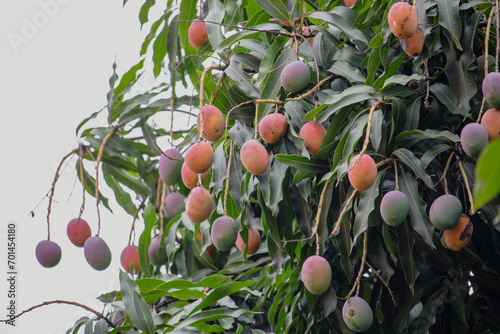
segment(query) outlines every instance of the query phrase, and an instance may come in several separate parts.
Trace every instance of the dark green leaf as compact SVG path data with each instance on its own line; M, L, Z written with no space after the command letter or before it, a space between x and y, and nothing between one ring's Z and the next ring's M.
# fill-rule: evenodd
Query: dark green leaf
M131 320L136 327L148 334L155 334L155 327L153 319L148 307L140 293L137 285L124 271L120 271L119 277L120 283L120 288L127 313Z

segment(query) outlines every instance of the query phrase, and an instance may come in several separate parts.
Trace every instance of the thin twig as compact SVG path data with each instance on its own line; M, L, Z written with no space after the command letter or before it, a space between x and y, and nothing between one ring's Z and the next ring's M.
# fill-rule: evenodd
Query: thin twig
M47 301L37 305L31 307L25 310L11 318L6 320L0 320L0 322L7 322L15 319L18 318L23 315L34 310L35 309L53 304L63 304L76 306L84 309L94 314L97 318L102 319L104 319L110 326L114 327L114 326L110 320L106 318L103 314L85 305L75 302L71 301L59 300L54 300L52 301Z
M47 239L50 240L50 221L51 207L52 205L55 188L56 183L59 177L59 173L62 166L65 160L70 156L75 153L79 151L80 147L74 149L66 155L63 158L57 167L55 175L50 192L48 208L47 217L47 224L48 232Z
M470 204L470 208L469 211L470 215L474 215L475 211L474 209L474 205L473 198L470 185L469 184L468 179L466 175L465 170L462 163L459 159L458 157L457 157L459 168L461 172L462 176L464 180L465 186L467 190L468 195Z
M318 232L321 214L323 206L326 189L328 188L330 180L328 179L324 184L320 197L318 204L318 207L315 219L315 226L311 234L311 237L315 235L316 237L316 255L320 256L319 255L320 250L319 237Z
M140 210L144 208L147 197L144 197L143 200L137 209L134 215L130 233L129 236L128 245L132 244L132 237L133 233L135 236L135 223L139 214Z
M331 75L322 80L320 82L307 92L297 97L293 98L288 98L285 100L286 102L293 101L297 101L302 100L319 89L320 86L326 82L334 78L334 75Z
M229 149L229 153L227 169L226 174L226 183L224 197L224 215L228 216L227 215L227 202L229 190L229 186L230 172L232 158L233 146L233 141L231 141L230 144Z
M79 148L80 152L79 166L80 174L80 181L82 185L82 204L80 209L79 216L79 220L83 214L85 207L85 203L86 193L84 176L83 163L85 148L82 144Z
M97 210L98 222L98 227L97 236L99 236L100 230L100 226L101 220L100 222L99 196L98 179L99 169L99 165L102 159L104 148L108 141L114 133L118 128L118 126L113 126L110 130L106 135L103 140L99 149L98 155L96 161L96 167L95 188L96 206Z
M394 307L396 308L398 307L398 303L396 301L395 296L393 292L390 288L388 284L381 276L376 269L372 266L371 266L369 262L366 262L367 265L371 268L374 273L384 285L387 289L391 297Z
M163 183L163 187L162 191L160 207L159 206L160 225L160 235L163 235L163 227L164 211L166 195L167 185L166 183ZM200 175L202 174L197 174Z
M216 95L216 94L220 88L222 84L222 83L226 76L226 72L222 72L222 74L218 81L214 90L211 95L210 101L209 104L212 105L213 105Z
M394 164L395 174L395 190L398 191L399 191L398 174L398 170L396 160L393 160Z
M253 139L255 139L256 140L258 136L258 111L259 103L255 103L255 108L254 125L254 135Z
M344 215L347 211L349 206L352 202L358 191L357 189L354 189L353 192L347 201L342 210L337 221L334 226L334 228L331 234L330 235L332 236L336 236L338 233L339 227Z
M361 266L360 267L356 280L352 288L348 294L346 298L348 302L355 290L356 292L356 296L360 295L359 294L360 281L363 273L364 272L364 268L366 261L367 250L368 236L368 230L365 230L364 233L363 249Z
M443 180L444 183L445 193L448 194L448 192L446 176L448 170L453 156L454 156L455 152L453 151L451 152L446 164L441 177L434 185L430 186L430 188L434 188Z

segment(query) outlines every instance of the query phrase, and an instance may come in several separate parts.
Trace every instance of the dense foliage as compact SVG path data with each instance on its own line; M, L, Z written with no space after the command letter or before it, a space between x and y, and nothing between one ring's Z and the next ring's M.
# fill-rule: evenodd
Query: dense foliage
M476 122L485 108L480 86L485 72L476 59L488 50L491 55L496 56L495 9L489 1L415 0L413 4L426 39L422 55L414 58L407 55L389 28L386 17L393 0L360 0L350 9L340 0L255 0L172 0L162 1L146 0L138 16L142 25L150 30L140 50L141 61L120 78L115 72L110 79L107 108L90 116L78 126L77 132L85 146L83 157L89 163L101 154L101 176L126 212L144 222L144 231L139 239L140 272L136 275L120 274L121 289L99 297L107 306L111 321L119 311L126 311L125 322L114 328L107 321L81 318L69 332L77 332L80 327L99 333L225 332L230 333L324 333L349 332L340 314L346 297L355 294L368 301L375 317L369 332L491 333L500 331L500 229L496 218L500 204L488 182L481 181L481 191L474 191L476 160L467 156L460 146L460 131L466 124ZM161 152L171 147L159 147L156 140L166 136L183 153L200 138L195 119L201 106L211 103L221 110L226 120L226 134L213 144L214 160L204 187L209 190L215 204L209 220L194 224L184 212L168 219L162 212L162 193L178 192L187 196L189 191L180 179L173 185L162 185L157 168ZM440 239L442 232L432 226L428 211L433 200L446 193L456 195L473 224L472 241L458 253L446 248ZM255 126L271 112L284 114L289 124L285 137L273 144L264 144L269 154L269 167L258 177L247 172L240 159L240 147L252 138L262 141ZM253 225L261 232L262 244L258 252L250 256L234 247L211 256L206 250L211 245L210 226L223 213L234 218L245 242ZM332 279L327 291L318 297L304 287L300 274L305 259L317 253L331 265ZM355 191L346 177L350 160L362 150L374 159L378 168L375 184L367 190ZM382 195L397 188L409 198L409 214L398 227L383 223L379 210ZM307 87L294 94L281 89L280 76L286 63L299 59L307 63L312 73ZM313 120L328 129L318 152L311 157L298 134L304 123ZM169 264L161 267L151 266L147 251L152 238L162 232ZM210 43L196 50L188 42L188 28L195 17L205 21ZM139 95L131 95L145 70L144 63L153 63L153 73L164 82ZM484 153L485 174L498 178L498 143L487 157ZM88 193L96 195L94 170L80 170L80 163L76 169L83 174ZM151 7L164 6L164 13L155 23L148 20ZM106 112L108 126L87 127ZM103 206L110 208L106 192L97 197ZM175 132L165 125L172 112ZM472 191L482 207L472 208ZM175 123L187 115L193 117L189 123ZM202 243L196 237L201 227Z

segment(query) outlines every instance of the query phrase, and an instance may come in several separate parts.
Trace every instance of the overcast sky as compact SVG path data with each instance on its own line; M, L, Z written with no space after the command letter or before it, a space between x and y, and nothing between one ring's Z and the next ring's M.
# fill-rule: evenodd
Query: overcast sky
M17 313L39 303L59 299L81 302L102 312L102 304L94 298L100 294L119 288L118 273L120 252L126 246L132 218L122 212L115 203L113 216L105 209L101 209L102 221L101 236L110 246L113 256L111 266L103 272L94 271L85 261L83 250L72 245L66 237L66 224L78 215L82 191L74 170L76 159L71 161L57 184L51 218L51 239L62 247L62 259L58 266L49 270L41 267L35 257L36 244L47 237L46 217L48 201L44 196L49 191L57 165L63 156L79 145L75 130L80 121L105 105L112 65L116 58L119 73L123 73L132 65L138 62L140 46L148 29L141 31L137 15L143 1L130 0L124 9L120 0L105 1L51 0L0 1L0 91L2 114L0 137L1 141L0 260L0 319L6 319L7 283L7 254L5 236L8 222L17 222ZM74 306L54 305L35 310L16 320L16 327L0 324L0 333L30 333L63 334L79 317L92 315ZM94 235L97 228L95 199L87 195L86 211L82 217L89 222ZM33 218L28 214L35 209Z

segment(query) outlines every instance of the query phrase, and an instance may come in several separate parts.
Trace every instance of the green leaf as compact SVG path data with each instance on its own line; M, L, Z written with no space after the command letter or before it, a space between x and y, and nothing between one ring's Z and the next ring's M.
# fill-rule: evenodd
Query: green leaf
M207 21L215 22L219 24L210 23L206 23L206 27L210 43L213 48L217 49L220 44L224 39L224 36L222 35L221 26L220 24L223 22L225 11L224 13L224 8L222 4L219 0L208 0L208 4L209 12L205 20Z
M148 18L149 10L155 5L156 1L154 0L146 0L144 4L142 6L139 12L139 17L141 25L141 27L146 23L148 22Z
M409 215L413 228L430 247L434 248L434 246L431 238L434 228L431 223L426 211L427 204L421 197L418 190L418 186L417 182L410 173L404 172L401 168L401 172L399 176L399 188L408 198L410 206Z
M103 172L106 182L113 190L117 201L120 206L125 209L126 212L131 215L134 216L137 210L136 206L133 202L130 193L126 192L116 180L113 176L109 169L109 165L104 163L103 168Z
M400 148L393 152L394 156L395 155L403 161L407 166L411 168L415 175L419 178L428 186L432 186L432 181L430 176L426 172L424 167L421 162L412 152L405 148Z
M155 77L158 77L161 71L162 67L162 63L164 60L167 53L167 47L168 29L169 27L166 21L163 28L157 37L153 45L153 59L154 67L153 72Z
M353 41L358 41L367 46L369 44L366 36L359 30L354 26L355 17L356 13L350 9L343 7L338 6L334 8L332 12L329 13L325 12L313 12L308 14L307 17L311 19L318 19L329 23L343 31L347 36L347 37ZM351 14L354 13L354 16Z
M469 102L477 92L477 88L474 80L468 72L464 72L460 62L450 59L446 63L445 72L448 78L449 83L450 87L459 103L458 110L449 110L454 114L459 114L465 117L469 111L470 107Z
M478 159L475 172L476 178L476 183L473 190L474 206L474 210L477 211L482 206L497 196L500 192L500 139L496 139L491 141L483 151Z
M414 283L417 278L419 273L414 260L413 255L413 250L414 240L411 234L406 222L405 222L395 227L396 232L398 241L399 259L403 268L406 284L407 282L408 286L413 295L414 291Z
M105 334L109 333L108 331L107 322L103 319L101 319L97 321L94 327L94 334Z
M250 96L256 98L260 98L260 92L257 88L253 83L252 77L243 70L240 63L237 61L232 61L229 66L225 69L225 73L232 79L233 79L238 87Z
M459 39L461 35L462 25L459 14L459 2L454 0L435 0L439 8L439 24L443 27L448 30L451 35L456 46L459 50L463 50L462 49Z
M331 73L344 77L351 82L358 82L365 83L366 79L358 68L353 66L347 62L342 60L338 60L333 63L333 65L327 70Z
M446 130L442 131L431 129L429 129L424 131L420 130L405 131L399 134L396 138L396 143L399 143L403 139L409 136L419 136L424 137L421 139L441 139L450 141L456 143L460 142L460 138L457 134L451 133L453 132Z
M374 211L375 207L375 202L379 194L380 183L385 173L382 171L377 174L377 177L373 185L368 190L362 191L359 199L358 206L358 211L356 215L354 220L353 233L353 245L355 244L358 237L360 235L368 228L369 224L369 218L370 214Z
M297 155L285 154L278 154L274 156L276 160L284 164L303 170L316 173L320 173L328 171L328 165L326 161L322 159L319 159L314 157L308 158L301 156Z
M290 19L288 11L282 1L278 0L255 0L256 4L257 3L270 15L279 20L285 21L289 23L292 23Z
M154 206L150 203L148 203L145 209L143 214L145 227L139 238L139 258L140 268L146 277L150 277L152 275L151 270L148 252L148 248L150 244L151 240L151 232L155 224L156 220L156 214Z
M385 80L382 88L385 89L389 87L394 84L405 85L412 81L416 81L420 80L422 76L418 74L412 74L411 76L399 74L395 74L395 75L390 76Z
M127 313L134 325L141 330L148 334L155 334L155 327L153 318L146 303L141 295L140 295L138 286L126 273L120 270L119 278L120 284L120 288Z
M211 291L207 296L200 304L193 308L193 310L189 313L190 317L195 312L199 310L203 309L213 304L222 298L237 292L241 290L254 284L255 282L251 280L240 282L229 282L224 285L217 288Z
M233 310L222 308L216 308L218 309L207 310L194 314L192 314L175 326L176 331L177 330L184 328L188 326L194 326L199 323L204 322L212 322L219 319L228 318L236 319L237 318L244 315L258 314L252 311L243 309Z

